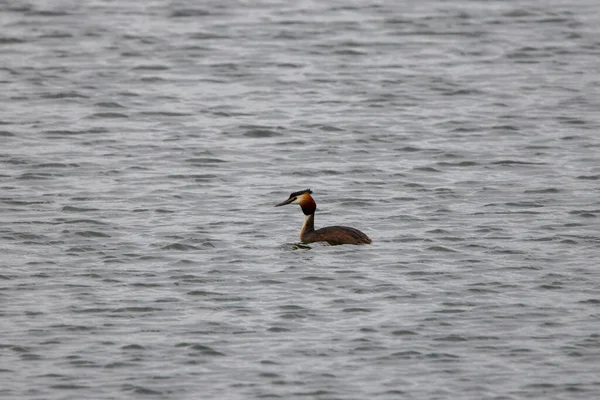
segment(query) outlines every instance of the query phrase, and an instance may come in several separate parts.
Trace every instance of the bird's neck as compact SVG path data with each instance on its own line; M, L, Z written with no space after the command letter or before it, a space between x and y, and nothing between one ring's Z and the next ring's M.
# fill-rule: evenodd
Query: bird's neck
M300 233L300 234L301 239L305 234L309 233L314 232L314 213L312 214L306 215L304 223Z

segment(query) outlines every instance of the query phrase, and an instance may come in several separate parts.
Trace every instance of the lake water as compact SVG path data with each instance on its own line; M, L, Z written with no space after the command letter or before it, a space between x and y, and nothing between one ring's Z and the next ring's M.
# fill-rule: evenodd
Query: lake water
M0 397L8 399L87 399L162 398L176 399L600 399L600 7L595 0L507 1L229 1L52 1L4 2L0 5ZM372 246L297 245L303 216L298 206L272 208L292 192L311 187L318 205L316 226L350 225L372 237Z

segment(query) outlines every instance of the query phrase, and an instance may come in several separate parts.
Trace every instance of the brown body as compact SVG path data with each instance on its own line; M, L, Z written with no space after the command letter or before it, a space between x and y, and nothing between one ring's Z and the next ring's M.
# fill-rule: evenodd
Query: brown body
M305 215L305 221L300 233L300 241L304 243L322 242L326 242L331 245L350 244L370 244L372 241L368 236L359 230L354 228L343 226L331 226L315 230L314 227L314 217L316 209L316 204L314 200L310 195L312 193L308 188L306 191L296 192L291 194L288 200L276 205L276 207L292 203L297 203L301 206L302 210Z

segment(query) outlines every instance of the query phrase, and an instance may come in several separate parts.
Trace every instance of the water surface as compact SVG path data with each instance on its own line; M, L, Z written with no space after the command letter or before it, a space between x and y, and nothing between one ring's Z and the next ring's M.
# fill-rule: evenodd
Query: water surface
M0 395L5 398L58 399L186 398L377 399L592 399L600 396L599 272L600 86L600 13L595 1L503 2L474 1L342 2L110 2L99 0L68 4L56 1L0 4L0 83L0 264L1 335ZM303 215L297 206L272 208L294 191L312 187L318 206L317 227L337 224L358 227L375 240L372 246L297 246Z

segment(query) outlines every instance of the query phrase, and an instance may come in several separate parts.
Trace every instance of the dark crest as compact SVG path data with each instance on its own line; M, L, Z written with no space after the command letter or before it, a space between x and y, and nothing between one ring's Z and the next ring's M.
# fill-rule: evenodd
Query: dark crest
M291 193L289 197L290 198L296 197L301 195L305 193L312 194L312 190L310 189L306 189L304 190L303 190Z

